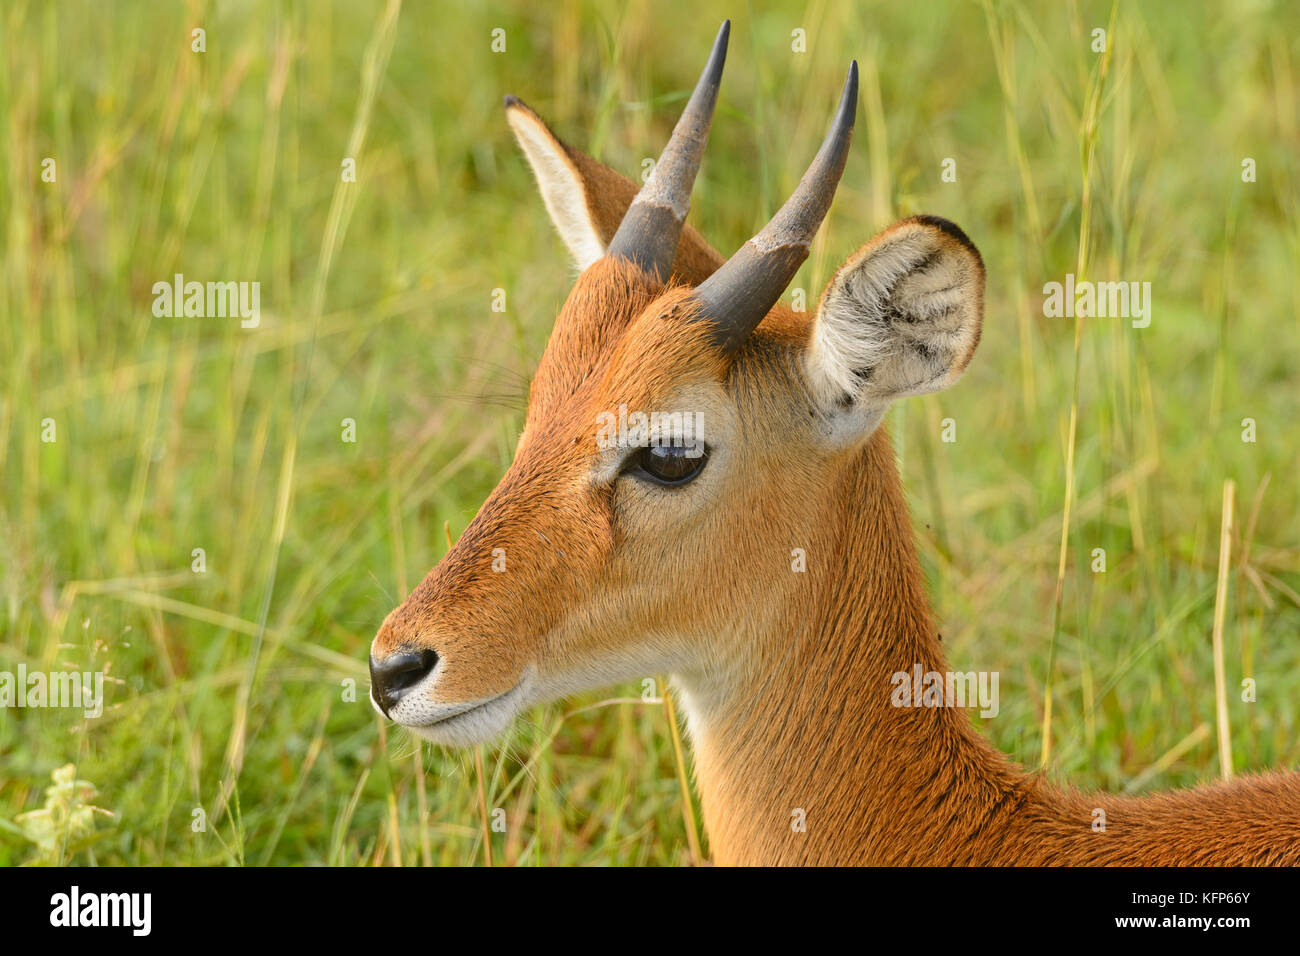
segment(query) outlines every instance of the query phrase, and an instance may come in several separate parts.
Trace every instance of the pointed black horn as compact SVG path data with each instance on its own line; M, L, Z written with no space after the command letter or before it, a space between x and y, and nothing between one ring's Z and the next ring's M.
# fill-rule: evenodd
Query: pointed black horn
M836 115L819 150L793 194L760 233L743 245L725 264L698 286L694 293L701 306L701 314L716 326L716 341L729 351L737 351L782 294L809 253L809 246L829 208L846 162L856 112L858 76L857 62L852 61Z
M710 55L695 89L650 176L627 211L607 249L607 254L633 261L648 272L656 272L664 281L668 278L689 207L691 192L706 144L726 55L730 26L728 19L721 25Z

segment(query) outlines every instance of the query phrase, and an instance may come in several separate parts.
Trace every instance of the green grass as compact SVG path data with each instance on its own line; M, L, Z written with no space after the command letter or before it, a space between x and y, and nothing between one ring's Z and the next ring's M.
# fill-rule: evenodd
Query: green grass
M891 413L931 589L954 666L1001 671L1001 715L980 725L992 742L1030 767L1039 763L1049 659L1053 660L1050 773L1084 787L1143 790L1190 784L1219 775L1211 640L1223 481L1236 481L1238 508L1224 627L1228 712L1236 770L1300 764L1300 400L1292 367L1300 348L1299 10L1287 3L1121 3L1104 76L1089 33L1111 22L1110 3L659 3L409 5L390 23L382 3L277 4L7 3L0 7L0 269L0 667L107 669L107 714L89 722L59 710L0 712L0 864L51 859L103 864L482 862L481 781L488 809L505 808L509 830L491 837L494 864L676 864L690 857L666 712L632 685L540 708L482 757L432 748L380 723L365 701L367 647L380 621L445 552L444 521L459 535L510 460L530 376L572 275L501 115L501 95L521 95L571 141L629 174L660 149L721 18L734 18L731 58L691 217L725 251L752 235L793 186L819 140L850 57L862 62L864 105L838 200L796 284L814 299L840 260L897 216L930 211L961 223L982 250L989 272L983 345L961 384ZM1067 274L1153 282L1154 314L1147 330L1113 318L1082 323L1076 359L1073 320L1042 317L1042 285ZM194 280L260 280L262 323L153 318L151 285L179 271ZM97 840L67 839L44 857L13 819L42 806L52 770L69 763L98 789ZM1059 616L1055 604L1071 408L1077 385L1073 499ZM340 183L340 161L356 156L359 182ZM190 52L192 27L206 28L207 52ZM794 28L808 30L808 53L790 52ZM1257 681L1257 702L1240 701L1241 678ZM206 549L207 574L191 572L192 549ZM957 159L957 182L940 181L943 158ZM41 182L42 158L57 160L57 182ZM1241 182L1242 158L1257 160L1257 182ZM956 420L957 442L939 441L942 419ZM1106 549L1107 573L1091 572L1092 549ZM356 420L356 444L340 441L342 419ZM494 27L506 29L507 52L490 51ZM507 313L490 311L495 288L507 290ZM1240 440L1245 417L1257 422L1257 442ZM56 421L57 442L40 441L45 418Z

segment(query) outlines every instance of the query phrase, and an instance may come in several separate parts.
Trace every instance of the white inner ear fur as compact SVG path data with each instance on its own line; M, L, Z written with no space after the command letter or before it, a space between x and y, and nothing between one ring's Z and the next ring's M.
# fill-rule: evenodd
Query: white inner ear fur
M823 294L805 361L805 372L815 401L824 412L837 419L832 430L875 429L889 403L904 396L933 392L954 383L969 362L980 337L984 272L977 252L940 226L917 220L903 220L868 242L841 267Z
M603 255L605 250L591 217L582 180L562 146L539 119L525 108L514 107L507 109L507 119L536 177L543 200L553 223L580 270L584 270Z

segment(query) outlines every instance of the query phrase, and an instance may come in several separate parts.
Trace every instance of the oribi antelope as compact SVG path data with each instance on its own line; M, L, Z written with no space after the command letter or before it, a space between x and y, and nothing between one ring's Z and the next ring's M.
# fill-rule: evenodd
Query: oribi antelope
M371 647L372 702L384 715L431 741L463 747L492 739L533 704L613 683L669 672L687 717L705 823L715 862L726 864L1300 864L1300 775L1280 772L1136 799L1079 793L1022 771L989 744L958 707L894 707L891 674L947 670L923 582L893 448L881 421L892 401L952 386L971 360L981 335L984 265L968 235L945 219L923 215L896 222L850 255L825 288L812 321L779 303L830 206L850 145L857 100L857 68L852 65L826 139L794 192L768 225L725 261L685 220L717 97L730 29L723 24L694 93L643 188L560 140L528 105L507 96L506 117L536 178L549 215L581 272L560 313L531 386L526 419L513 462L455 546L383 624ZM637 424L601 441L599 424L616 413ZM684 414L704 425L689 442L673 430Z

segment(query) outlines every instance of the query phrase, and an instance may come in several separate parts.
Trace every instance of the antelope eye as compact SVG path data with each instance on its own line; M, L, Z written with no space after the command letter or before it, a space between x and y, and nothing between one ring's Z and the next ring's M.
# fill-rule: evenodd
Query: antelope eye
M630 457L625 470L636 476L660 485L671 486L683 485L694 479L702 470L709 456L708 446L701 444L675 445L652 446L641 449Z

